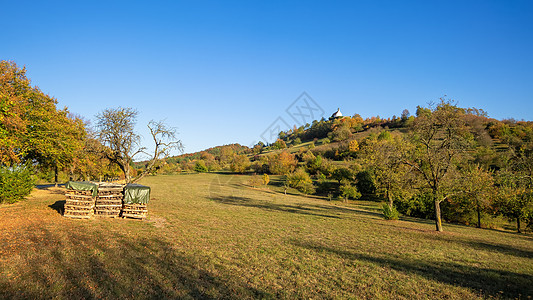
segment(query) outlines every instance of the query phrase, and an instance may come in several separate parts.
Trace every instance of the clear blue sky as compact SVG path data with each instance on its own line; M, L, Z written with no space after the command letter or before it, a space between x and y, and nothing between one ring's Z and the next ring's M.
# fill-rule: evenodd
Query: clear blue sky
M186 152L193 152L213 146L237 142L247 146L261 139L261 135L279 116L291 126L295 123L285 111L305 90L329 117L339 106L345 115L360 114L364 117L401 115L403 108L415 112L415 107L444 96L459 101L459 106L484 108L494 118L533 119L533 1L60 1L1 1L1 26L0 59L11 60L27 68L32 82L72 111L89 119L105 108L121 106L133 107L139 111L138 130L146 136L145 125L152 119L164 119L178 130Z

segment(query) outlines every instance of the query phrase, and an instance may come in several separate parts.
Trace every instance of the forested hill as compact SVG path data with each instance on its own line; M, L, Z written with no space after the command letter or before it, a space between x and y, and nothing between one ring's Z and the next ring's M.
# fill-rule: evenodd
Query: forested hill
M172 158L160 166L159 173L227 171L238 173L262 174L261 179L254 175L250 181L252 186L268 184L268 175L282 175L282 186L331 200L336 199L347 201L361 198L369 200L385 200L384 215L388 218L397 218L398 212L411 216L434 219L438 230L442 230L441 220L476 224L491 223L494 216L503 216L516 221L516 230L521 231L521 222L525 221L528 227L533 227L533 123L528 121L498 120L489 117L482 109L461 108L451 101L442 100L438 104L428 107L418 107L414 116L404 109L400 117L385 118L375 117L364 119L359 115L316 121L301 127L279 133L279 138L274 143L267 145L259 143L252 148L236 145L221 146L197 153Z
M329 120L322 118L304 126L296 127L279 133L278 140L270 144L258 143L252 148L238 144L233 144L214 147L198 152L171 157L167 159L167 163L176 164L199 160L208 160L215 159L219 161L231 159L233 155L249 154L252 159L258 154L266 154L285 149L290 152L301 152L303 148L309 148L314 153L318 153L327 158L335 160L341 160L355 156L349 150L349 142L355 140L359 142L366 138L397 131L403 133L410 133L410 128L417 116L429 113L431 109L419 106L414 116L408 110L404 110L399 117L395 116L384 118L377 116L364 119L358 114ZM505 149L509 143L516 145L524 141L528 141L533 129L533 123L529 121L517 121L513 119L498 120L490 117L484 110L475 108L461 108L465 129L471 132L474 142L486 152ZM480 154L486 158L478 160L486 160L488 153Z

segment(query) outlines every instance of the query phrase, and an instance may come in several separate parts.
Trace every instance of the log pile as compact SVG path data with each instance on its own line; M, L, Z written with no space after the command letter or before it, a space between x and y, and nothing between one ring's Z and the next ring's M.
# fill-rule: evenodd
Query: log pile
M123 207L122 213L122 217L127 218L131 218L142 219L146 218L148 210L147 209L147 205L145 204L124 204Z
M147 216L147 204L150 198L150 187L137 184L129 184L125 186L120 184L106 183L82 182L69 181L66 185L67 190L65 194L66 200L64 208L64 216L74 218L89 218L94 215L102 217L107 217L116 218L120 216L126 218L145 219Z
M147 204L149 200L150 196L150 187L145 186L137 184L127 184L124 188L124 203L122 213L122 217L126 218L145 219L147 215Z
M124 195L123 194L123 185L107 183L100 183L98 187L98 196L96 197L95 210L95 215L97 216L114 218L119 217L122 207Z
M84 188L91 187L90 182L84 185L86 186L78 185L67 185L67 190L65 194L66 200L64 208L64 216L72 218L89 218L93 215L94 211L95 203L94 190L83 190Z

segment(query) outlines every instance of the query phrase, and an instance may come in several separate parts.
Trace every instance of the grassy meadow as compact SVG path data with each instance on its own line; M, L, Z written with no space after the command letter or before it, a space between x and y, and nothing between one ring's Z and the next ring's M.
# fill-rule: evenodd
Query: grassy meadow
M248 176L225 174L193 174L149 177L140 183L153 187L148 220L94 218L87 220L68 219L61 215L64 189L58 188L36 189L26 201L0 207L0 299L154 298L233 298L281 298L430 299L516 298L527 299L533 297L533 237L529 235L446 224L444 233L436 233L432 221L409 219L386 221L381 218L378 203L361 201L348 204L294 194L284 195L280 187L257 189L247 186Z

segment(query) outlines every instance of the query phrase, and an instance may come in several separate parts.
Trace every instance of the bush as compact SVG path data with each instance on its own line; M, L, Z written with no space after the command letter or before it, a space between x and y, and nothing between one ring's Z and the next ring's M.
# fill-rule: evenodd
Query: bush
M13 203L22 200L25 196L29 195L32 190L34 186L34 180L32 176L32 169L27 166L17 166L12 168L4 167L0 167L0 203Z
M200 161L196 161L194 169L194 171L201 173L204 172L208 172L208 169L204 161L202 160L198 160Z
M315 191L312 180L309 175L309 174L305 172L303 168L300 168L293 173L288 174L286 177L286 184L291 187L295 188L301 192L305 194L313 194Z
M255 188L259 186L263 185L263 178L262 180L261 176L255 174L251 176L248 182L250 186L254 187Z
M270 178L268 174L263 174L262 178L263 184L264 185L268 185L269 181L270 183Z
M348 180L343 180L342 184L339 189L345 201L349 199L358 199L362 196L360 192L358 191L356 186L352 186Z
M386 220L398 220L399 216L399 212L397 210L394 206L394 204L392 207L390 206L386 203L384 203L382 207L382 211L383 215Z
M431 192L420 192L412 197L403 199L394 200L398 207L398 211L405 215L420 218L433 219L435 215L433 198ZM445 201L440 204L445 204Z
M356 174L357 184L356 184L359 191L364 194L374 194L376 190L374 179L372 175L369 171L361 171Z

